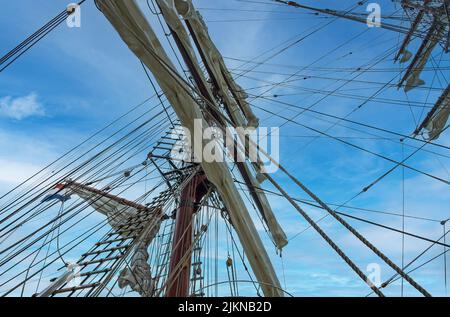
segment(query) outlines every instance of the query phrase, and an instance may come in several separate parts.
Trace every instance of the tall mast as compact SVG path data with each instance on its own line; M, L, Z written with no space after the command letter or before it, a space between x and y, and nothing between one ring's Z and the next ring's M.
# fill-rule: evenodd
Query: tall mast
M406 52L406 48L412 39L413 35L416 31L424 16L425 12L424 8L420 9L413 22L410 29L404 39L395 57L396 62L401 55L405 55L404 60L403 58L401 62L405 62L410 59L411 55L411 53L407 51ZM430 0L425 0L424 3L424 7L425 7L432 1Z
M193 220L194 214L198 209L198 204L207 192L207 181L206 176L202 173L197 173L181 191L179 206L176 213L176 219L169 270L168 289L165 296L172 297L189 297L189 284L191 276L191 262L193 247L192 239L193 231Z
M207 107L223 130L225 130L225 125L221 117L215 115L220 105L212 95L211 90L216 91L223 101L224 106L232 122L237 126L241 127L245 125L252 127L256 127L258 120L245 100L246 96L243 89L237 85L229 72L221 55L211 39L201 16L196 10L191 1L175 1L175 7L171 6L166 0L156 0L181 52L184 60L191 73L195 74L194 79L200 92L206 91L205 97L212 101ZM261 186L257 179L252 173L251 166L235 157L237 167L249 190L251 196L262 218L269 230L277 247L281 250L287 243L286 236L275 216L264 192L257 189ZM183 17L187 28L208 73L211 83L207 82L205 76L199 70L200 68L188 34L179 15ZM255 163L257 171L259 166ZM208 88L212 85L213 89Z
M206 120L197 101L193 95L192 89L183 80L170 60L153 30L135 1L123 1L101 0L96 2L100 9L135 55L147 66L154 75L159 85L167 97L183 126L194 134L203 135L203 131L210 126ZM260 284L265 296L283 296L280 284L267 252L264 247L251 217L235 185L230 171L226 162L207 162L203 159L201 166L208 180L213 184L224 203L256 278ZM202 157L202 153L198 152L198 148L194 147L195 157ZM207 140L202 140L200 151L208 144ZM195 119L203 124L195 124Z
M272 0L272 1L288 5L297 8L305 9L313 12L320 13L337 17L342 18L356 22L367 24L367 18L356 15L346 12L339 11L328 9L323 9L305 5L299 3L294 1ZM407 34L409 32L396 25L383 22L380 23L380 27L389 30L393 31Z

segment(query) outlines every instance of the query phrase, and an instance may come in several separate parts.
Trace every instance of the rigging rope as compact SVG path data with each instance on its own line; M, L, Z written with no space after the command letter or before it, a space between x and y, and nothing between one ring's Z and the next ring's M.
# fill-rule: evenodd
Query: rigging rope
M52 31L58 27L61 23L67 19L67 17L74 13L76 9L72 7L72 10L67 9L63 11L54 18L47 23L37 31L31 35L2 57L0 59L0 66L6 63L8 63L0 69L0 73L4 71L8 67L24 54L36 44ZM78 6L82 5L86 0L81 0L83 1L78 2Z
M404 167L405 167L405 165L401 165ZM164 108L164 105L163 106ZM169 118L170 118L170 117L169 116ZM426 145L426 144L425 143L425 145ZM61 219L60 220L61 222ZM338 253L339 253L339 252L338 251ZM375 291L375 290L374 289L374 291Z
M314 194L283 167L258 146L249 140L260 152L275 164L292 180L304 191L315 200L330 213L333 217L377 255L387 264L399 274L421 293L427 297L431 296L425 289L416 282L407 274L403 271L385 255L366 239L357 231L343 219L325 204ZM209 109L204 109L203 105L193 96L191 91L184 87L188 87L193 91L197 93L203 99L205 103L210 104L210 102L199 92L187 82L169 65L157 54L153 50L146 48L146 51L152 55L158 63L166 69L169 75L175 80L181 82L180 86L200 107L206 111ZM125 24L123 25L135 36L138 41L142 41ZM230 121L230 120L223 115L223 119L234 126ZM361 271L358 274L362 279L365 275ZM346 262L350 265L351 261L349 258ZM352 267L355 271L360 270L356 267ZM273 182L274 186L280 186L275 182ZM314 224L320 230L321 230L318 226ZM341 254L341 256L345 256L345 254ZM295 204L295 201L290 200Z
M288 121L320 134L337 141L345 144L362 151L373 155L396 164L395 166L403 166L409 169L439 181L447 185L450 185L450 181L438 177L426 172L424 172L418 169L403 163L404 162L399 162L395 160L381 154L372 151L352 143L345 140L339 139L333 136L322 131L308 126L284 116L277 114L272 111L265 109L261 107L255 106L257 108ZM362 191L364 192L368 190L367 189ZM426 145L426 142L422 147ZM369 184L369 188L371 187Z
M410 236L424 241L430 242L446 247L450 247L450 245L422 236L405 231L404 228L398 229L375 222L362 218L358 217L345 213L336 211L336 213L342 216L349 218L369 224L383 228L395 232L400 233L404 235ZM311 203L312 202L307 200L296 198L291 197L294 201L298 202L303 203L310 206L321 209L325 209L323 207L317 204ZM265 192L266 193L283 197L283 195L260 187L253 186L254 188ZM393 215L406 218L411 216L404 215L400 214L395 214ZM428 219L419 218L419 219L436 222L440 222L441 221ZM348 208L352 208L345 205L339 205L339 206ZM290 241L298 235L294 235L294 236L288 240ZM417 217L412 217L413 219L417 219ZM239 182L237 179L235 182ZM317 224L320 221L316 221ZM333 205L328 203L326 204Z
M359 268L343 251L317 224L283 189L270 175L265 175L266 177L277 189L297 210L302 216L319 234L331 247L349 266L379 297L384 297L384 295Z

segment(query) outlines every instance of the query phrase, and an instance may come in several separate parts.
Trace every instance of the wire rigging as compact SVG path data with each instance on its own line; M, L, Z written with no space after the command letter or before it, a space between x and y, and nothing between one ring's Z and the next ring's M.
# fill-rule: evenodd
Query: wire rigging
M75 12L76 8L72 7L65 10L60 13L39 29L34 33L28 37L14 48L0 58L0 73L2 72L33 47L51 32L54 30L71 15ZM82 0L78 2L78 6L80 6L87 0Z

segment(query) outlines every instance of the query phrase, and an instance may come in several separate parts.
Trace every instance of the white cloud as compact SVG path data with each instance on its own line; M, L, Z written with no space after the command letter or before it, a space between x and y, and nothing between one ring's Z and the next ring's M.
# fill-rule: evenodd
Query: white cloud
M13 161L7 160L0 158L0 184L4 183L10 186L15 185L20 183L41 169L41 167L28 162L23 162Z
M32 93L25 96L15 98L8 96L0 98L0 116L21 120L33 116L42 116L45 114L44 107L39 103L36 93Z
M9 130L0 130L0 194L9 190L14 186L25 180L44 167L48 163L52 161L59 156L58 145L54 143L57 141L48 142L36 133L20 133Z

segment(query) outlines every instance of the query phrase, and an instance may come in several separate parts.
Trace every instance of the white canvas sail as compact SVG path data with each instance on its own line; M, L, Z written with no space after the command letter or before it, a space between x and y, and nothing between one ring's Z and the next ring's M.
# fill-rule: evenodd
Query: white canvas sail
M149 257L148 248L151 243L158 233L162 220L161 216L162 212L161 208L156 208L146 217L149 213L145 213L146 207L93 188L80 184L69 182L67 186L74 193L87 202L97 211L106 216L108 222L114 230L124 237L135 235L138 230L142 230L142 225L145 229L144 234L139 236L134 243L134 249L131 256L131 259L127 265L120 273L118 279L118 284L120 288L124 288L128 286L142 296L149 297L153 295L154 289L154 283L148 261ZM140 221L144 215L143 226Z
M124 1L100 0L96 2L100 9L135 55L151 70L175 111L183 126L195 133L203 134L199 127L194 126L194 119L199 119L203 122L202 126L206 129L209 125L204 118L199 106L190 94L190 88L176 76L176 69L168 57L156 35L135 1ZM266 296L283 296L278 278L249 213L234 183L227 165L223 162L214 162L210 163L203 161L201 165L209 181L215 185L229 213L232 222L243 246L257 280L261 283L261 288ZM204 140L203 146L207 145Z

